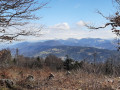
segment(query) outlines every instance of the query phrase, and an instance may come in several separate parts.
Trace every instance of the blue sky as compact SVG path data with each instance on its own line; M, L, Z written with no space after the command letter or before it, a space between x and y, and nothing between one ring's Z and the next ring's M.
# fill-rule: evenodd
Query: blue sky
M46 25L51 25L61 22L67 22L71 24L72 24L80 20L89 21L94 21L92 22L100 20L100 22L104 20L101 19L103 19L100 15L96 13L96 10L99 10L104 13L102 14L109 15L111 13L113 13L115 11L113 7L112 0L91 0L93 1L89 0L51 0L51 1L48 5L47 4L48 8L45 8L39 11L41 12L37 13L44 17L43 18L41 21L43 23L48 24Z
M112 4L112 0L51 0L46 7L46 8L41 9L41 10L36 12L37 17L38 16L42 16L43 18L34 22L38 24L44 24L45 26L45 28L40 32L43 34L39 39L59 39L76 38L78 39L83 38L99 38L110 39L115 37L115 35L108 29L110 28L103 29L105 30L94 31L90 32L92 31L90 30L85 27L84 26L85 23L91 24L97 26L105 25L103 24L106 22L108 22L102 16L95 12L98 10L102 12L105 16L108 16L114 14L116 10L113 3ZM34 38L34 40L36 40L39 38Z

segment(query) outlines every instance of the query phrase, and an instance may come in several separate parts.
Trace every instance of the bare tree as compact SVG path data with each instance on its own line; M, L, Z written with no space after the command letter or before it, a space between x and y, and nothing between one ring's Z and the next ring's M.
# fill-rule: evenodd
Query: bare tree
M97 13L104 17L107 21L108 19L108 21L104 26L98 27L87 25L86 26L90 29L97 29L106 28L107 26L111 26L112 28L111 27L112 32L116 34L118 42L117 43L118 47L117 45L118 52L120 49L120 28L119 30L120 24L120 0L112 0L117 6L118 4L117 9L117 11L115 12L116 13L107 17L103 15L100 11L97 11Z
M19 27L27 24L28 24L29 21L30 23L30 20L35 20L40 18L38 16L37 18L34 12L41 9L42 8L47 5L48 2L44 0L44 2L41 0L0 0L0 40L4 41L8 41L17 40L15 39L19 36L27 36L31 35L33 36L38 35L35 33L38 33L41 29L40 27L39 29L35 31L22 29ZM13 29L17 30L17 32L12 32L11 33L10 28Z

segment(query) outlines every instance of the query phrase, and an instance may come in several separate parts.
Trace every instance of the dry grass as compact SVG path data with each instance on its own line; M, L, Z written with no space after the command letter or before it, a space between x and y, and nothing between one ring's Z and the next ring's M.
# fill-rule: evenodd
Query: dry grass
M101 75L91 74L89 74L81 70L76 71L72 71L70 75L66 75L66 72L63 71L59 72L52 72L49 68L45 67L43 68L45 69L34 69L15 67L12 67L8 68L0 69L0 78L2 79L4 78L13 80L15 83L14 90L30 90L28 89L35 90L116 90L120 85L120 78L116 77L109 77ZM29 81L25 81L28 75L33 75L34 77L34 81L30 82ZM50 73L53 73L55 77L52 79L48 80L48 77ZM6 90L8 89L3 89L3 87L2 86L0 90ZM27 87L30 86L32 87Z

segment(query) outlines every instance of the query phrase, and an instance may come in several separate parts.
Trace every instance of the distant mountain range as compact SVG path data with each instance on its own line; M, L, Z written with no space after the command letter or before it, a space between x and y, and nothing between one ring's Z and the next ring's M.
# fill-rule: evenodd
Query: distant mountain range
M66 40L59 39L61 40L49 40L42 42L41 41L35 42L25 42L19 43L15 45L14 45L10 47L22 48L30 46L33 47L38 46L36 47L41 46L59 46L63 45L72 46L78 46L89 47L93 47L101 49L115 50L116 49L114 43L113 45L113 41L112 40L108 40L97 38L88 38L78 39L70 38Z
M77 39L69 38L71 39L63 40L49 40L42 42L38 41L40 42L25 42L19 43L8 47L12 50L14 47L14 49L18 48L19 50L19 54L21 54L25 56L31 57L35 57L39 56L44 57L50 54L53 54L59 57L64 58L66 54L67 55L68 55L72 58L76 60L78 60L85 59L85 58L89 60L93 60L94 57L93 56L94 53L97 53L97 60L100 61L104 60L114 54L118 54L118 53L115 49L114 44L113 46L112 40L107 40L96 38L89 38ZM15 54L15 53L16 52L12 53Z
M71 39L63 40L57 40L64 45L73 46L78 46L89 47L93 47L103 49L115 50L116 49L114 45L113 46L113 41L112 40L108 40L97 38L89 38L77 39L69 38Z

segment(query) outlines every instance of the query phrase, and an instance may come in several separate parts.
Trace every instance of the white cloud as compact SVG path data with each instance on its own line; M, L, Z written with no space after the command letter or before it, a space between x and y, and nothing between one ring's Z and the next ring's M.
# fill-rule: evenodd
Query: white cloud
M85 26L87 23L81 20L82 21L77 22L76 24L81 27L81 26Z
M85 38L98 38L107 39L111 39L115 37L115 34L111 33L113 32L109 30L98 30L92 31L88 30L84 30L77 28L72 28L69 30L63 30L49 29L45 31L43 29L44 33L44 34L37 38L38 37L31 38L31 40L35 40L33 41L38 40L46 40L59 39L63 39L74 38L78 39ZM28 39L30 40L30 38Z
M34 41L39 40L44 40L59 39L63 39L74 38L78 39L85 38L99 38L106 39L110 39L115 37L115 33L114 35L111 30L110 29L110 28L103 29L97 30L92 30L92 31L86 28L80 28L76 26L74 27L69 28L71 27L67 24L69 23L59 23L61 24L56 24L56 25L44 28L43 29L40 33L43 34L39 37L32 37L27 39L30 40L30 39ZM83 21L79 22L79 25L83 26L85 24L82 22Z
M55 24L54 26L50 26L51 29L55 29L62 30L69 30L70 29L70 25L69 27L68 23L64 22L64 23Z
M103 29L104 30L95 30L94 32L94 30L88 33L88 36L92 38L98 38L109 39L117 37L116 36L111 30L107 30Z

